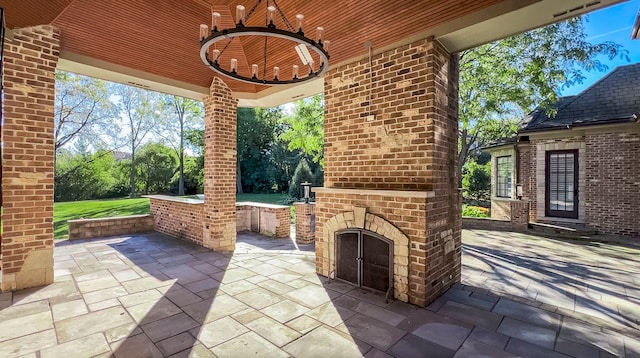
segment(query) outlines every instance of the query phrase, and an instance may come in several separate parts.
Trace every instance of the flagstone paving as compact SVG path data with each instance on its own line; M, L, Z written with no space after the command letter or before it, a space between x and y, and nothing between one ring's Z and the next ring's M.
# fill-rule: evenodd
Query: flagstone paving
M297 246L287 239L275 240L249 233L239 233L236 253L227 256L157 233L55 243L55 283L46 287L0 294L0 357L349 357L609 357L640 357L640 277L640 250L604 244L560 241L521 234L484 231L463 232L463 280L426 308L416 307L316 275L313 246Z

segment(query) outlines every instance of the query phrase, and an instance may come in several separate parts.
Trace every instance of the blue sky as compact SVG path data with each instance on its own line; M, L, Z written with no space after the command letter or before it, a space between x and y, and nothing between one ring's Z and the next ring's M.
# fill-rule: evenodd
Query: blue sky
M610 60L605 56L601 56L600 60L609 67L607 72L603 72L594 71L590 72L583 72L586 78L583 83L566 88L562 90L562 95L573 95L582 91L612 70L616 67L622 65L640 62L640 39L636 40L630 40L631 30L637 13L640 8L640 0L633 0L605 8L587 15L588 21L585 25L586 32L589 40L594 43L609 41L613 41L623 46L628 52L629 62L621 58Z

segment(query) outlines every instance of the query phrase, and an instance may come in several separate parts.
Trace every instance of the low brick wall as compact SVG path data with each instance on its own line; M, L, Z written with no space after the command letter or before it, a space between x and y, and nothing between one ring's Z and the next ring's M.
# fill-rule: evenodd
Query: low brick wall
M512 225L510 220L504 220L488 218L462 217L462 228L465 229L491 230L504 231L511 231Z
M259 203L253 202L238 202L236 205L236 223L237 231L251 231L251 223L254 215L259 215L259 233L265 235L280 238L286 238L290 236L290 206Z
M153 217L155 231L194 242L203 246L203 228L204 222L203 218L204 204L201 200L155 196L149 196L150 202L151 213Z
M68 221L69 229L69 240L75 240L91 238L146 232L154 230L154 223L152 215L133 215L131 216L113 217L90 219L77 219Z
M529 209L530 203L526 200L510 200L509 202L510 215L510 219L505 220L501 219L490 218L462 217L462 225L463 229L498 230L499 231L513 231L522 232L528 230L529 214Z
M191 241L203 246L204 204L204 200L157 195L149 195L150 205L155 231ZM237 202L236 207L236 231L250 231L252 215L257 215L259 210L259 225L261 234L280 238L290 237L290 208L286 206L249 202Z

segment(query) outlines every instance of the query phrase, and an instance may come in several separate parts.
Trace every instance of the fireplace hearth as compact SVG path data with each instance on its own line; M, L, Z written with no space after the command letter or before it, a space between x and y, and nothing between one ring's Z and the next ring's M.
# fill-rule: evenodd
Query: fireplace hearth
M359 229L357 230L343 230L335 233L336 251L336 278L350 283L358 287L368 288L384 292L389 296L393 287L393 243L392 241L374 233L364 230Z

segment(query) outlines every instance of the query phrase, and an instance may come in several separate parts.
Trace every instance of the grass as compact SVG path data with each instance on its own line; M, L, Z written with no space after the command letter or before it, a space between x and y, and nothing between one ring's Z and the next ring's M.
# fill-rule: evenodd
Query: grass
M86 218L97 218L117 216L124 216L150 213L150 204L148 198L136 198L134 199L110 199L54 203L54 239L62 239L68 237L68 227L67 220ZM249 201L273 204L289 205L289 196L286 194L242 194L237 196L236 201Z
M150 210L149 198L136 198L134 199L112 199L54 203L54 239L60 239L68 237L68 227L67 220L86 218L98 218L116 216L122 216L142 214L148 214Z
M248 201L264 203L286 205L290 205L289 200L290 198L288 194L238 194L235 200L239 202Z

